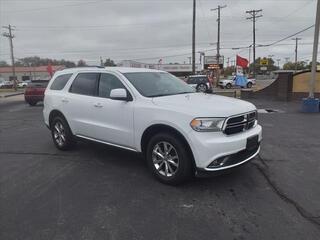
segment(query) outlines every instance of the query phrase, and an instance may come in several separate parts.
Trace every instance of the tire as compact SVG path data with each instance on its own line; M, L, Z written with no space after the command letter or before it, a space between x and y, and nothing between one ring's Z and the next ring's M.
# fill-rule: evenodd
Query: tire
M185 144L174 135L169 133L159 133L151 138L147 147L146 158L149 168L153 174L160 182L171 185L177 185L182 183L191 178L194 172L192 160ZM167 148L164 148L166 144ZM166 153L166 149L169 150Z
M60 150L68 150L72 148L75 144L76 142L74 137L67 122L63 117L57 116L52 120L51 127L51 133L53 141L56 147Z
M252 83L250 82L247 83L247 88L252 88Z
M27 103L31 106L34 106L38 103L35 101L31 101Z
M227 83L225 87L227 88L225 89L231 89L232 85L229 83L228 84Z
M202 83L200 84L196 87L196 90L199 92L206 92L208 90L208 86L206 84Z

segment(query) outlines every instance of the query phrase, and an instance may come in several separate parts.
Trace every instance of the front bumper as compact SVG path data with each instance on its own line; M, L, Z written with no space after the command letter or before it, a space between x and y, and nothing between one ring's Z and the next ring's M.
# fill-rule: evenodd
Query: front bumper
M260 149L260 143L262 139L262 129L260 125L257 126L249 130L236 134L230 135L226 135L221 132L197 132L193 131L189 133L188 137L190 141L190 146L194 155L196 167L199 171L216 172L233 168L243 164L251 160L259 153ZM252 137L257 136L258 143L257 147L251 149L247 149L247 139ZM223 164L212 167L212 163L215 161L222 162Z

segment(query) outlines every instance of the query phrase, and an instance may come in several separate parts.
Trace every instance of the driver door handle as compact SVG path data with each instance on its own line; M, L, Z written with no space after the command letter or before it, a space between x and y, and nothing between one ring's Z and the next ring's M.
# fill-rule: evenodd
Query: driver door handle
M61 101L64 103L68 103L70 101L68 100L65 98L64 97Z

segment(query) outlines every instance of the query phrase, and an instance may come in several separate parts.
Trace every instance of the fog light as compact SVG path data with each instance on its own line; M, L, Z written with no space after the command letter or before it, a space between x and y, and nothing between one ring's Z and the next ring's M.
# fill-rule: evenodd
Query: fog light
M210 164L208 167L209 168L216 168L224 166L226 162L229 158L228 156L223 156L225 157L221 157L216 159L212 162Z

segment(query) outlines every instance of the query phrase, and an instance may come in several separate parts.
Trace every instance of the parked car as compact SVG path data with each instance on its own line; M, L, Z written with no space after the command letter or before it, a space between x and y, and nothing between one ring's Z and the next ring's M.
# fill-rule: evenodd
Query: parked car
M205 75L192 75L188 77L186 82L191 86L197 90L199 92L207 92L208 90L212 90L212 86L207 76Z
M184 82L167 72L152 69L111 67L107 68L91 68L66 69L56 72L50 82L45 92L43 115L45 123L50 130L54 144L59 150L68 150L76 143L77 138L89 140L141 153L146 159L149 168L155 177L163 183L172 184L178 184L188 179L194 174L198 175L215 174L241 165L251 160L259 153L262 136L262 128L257 122L257 108L252 104L245 101L222 96L198 93Z
M2 81L4 82L0 82L0 88L6 89L13 88L13 82L11 81Z
M218 85L222 88L226 88L229 89L235 86L236 86L236 76L230 76L226 79L222 79L220 80ZM255 79L251 78L246 80L248 81L247 82L246 87L248 88L252 88L252 86L256 84L256 83Z
M32 81L22 81L24 82L19 82L17 85L17 87L22 88L26 87L28 84L29 83Z
M26 87L24 95L25 99L25 100L29 105L33 106L37 104L38 102L43 101L44 97L44 93L49 81L47 80L33 80L35 81L31 81Z

